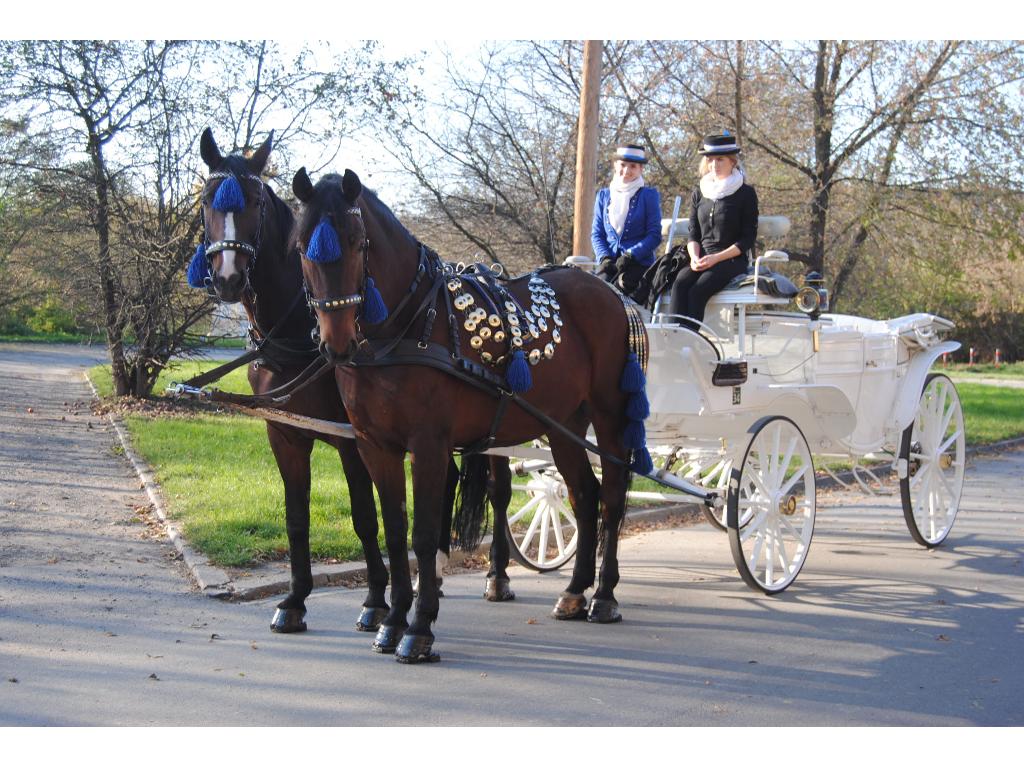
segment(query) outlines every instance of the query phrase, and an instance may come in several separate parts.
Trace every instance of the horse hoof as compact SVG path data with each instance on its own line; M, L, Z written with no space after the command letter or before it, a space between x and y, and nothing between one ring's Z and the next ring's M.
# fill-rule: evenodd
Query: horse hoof
M563 593L559 598L552 613L552 617L558 620L573 620L587 618L586 599L583 594L577 595L569 593Z
M385 625L381 625L378 630L372 647L374 651L384 654L390 654L394 653L405 632L405 628Z
M591 602L587 618L587 622L604 624L622 622L622 616L618 610L618 605L616 600L612 599L602 599L594 597Z
M441 660L440 656L432 651L434 637L415 635L405 635L400 642L395 652L396 661L407 664L415 664L423 662L435 663Z
M486 581L484 596L487 601L494 602L501 602L510 601L515 599L515 594L510 587L510 580L507 578L489 577Z
M270 627L272 632L279 633L292 633L303 632L307 630L307 626L303 619L306 613L305 609L296 609L292 608L286 609L278 608L273 617Z
M358 631L365 632L374 632L378 630L382 622L387 615L389 610L387 607L372 607L364 606L359 617L356 622L355 626Z

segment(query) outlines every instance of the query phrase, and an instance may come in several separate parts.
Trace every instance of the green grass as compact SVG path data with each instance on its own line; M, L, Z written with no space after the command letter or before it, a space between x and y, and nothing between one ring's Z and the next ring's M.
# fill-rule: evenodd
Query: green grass
M200 415L161 417L130 415L125 419L135 450L154 468L172 517L179 522L191 544L220 566L243 567L261 560L282 558L287 552L282 484L266 438L264 422L245 416L205 413ZM319 442L312 453L311 550L316 559L361 559L361 547L352 529L348 493L335 450ZM984 444L1024 435L1024 391L965 382L957 384L964 408L969 444ZM162 374L154 391L159 395L170 381L182 381L219 363L192 361L178 364ZM244 368L233 372L216 384L219 388L235 392L250 392ZM109 366L96 366L89 373L102 396L111 392ZM650 480L634 482L634 490L666 490ZM511 509L516 510L528 501L525 493L515 493ZM411 483L407 479L408 505L411 510Z
M192 418L155 418L131 415L125 420L135 449L154 468L171 516L181 524L187 540L215 563L225 566L242 566L266 559L278 559L286 555L288 546L284 520L284 491L262 420L232 415L206 415ZM363 550L352 528L349 499L338 455L331 447L318 443L313 451L311 472L310 537L312 555L319 559L360 560Z
M997 367L990 363L970 365L962 364L951 365L947 367L936 365L934 370L948 374L957 380L967 380L971 377L984 378L1017 379L1024 379L1024 362L1017 362L1009 364L1004 364Z
M1024 435L1024 390L971 383L958 381L956 385L965 415L965 425L968 443L973 445L988 444Z

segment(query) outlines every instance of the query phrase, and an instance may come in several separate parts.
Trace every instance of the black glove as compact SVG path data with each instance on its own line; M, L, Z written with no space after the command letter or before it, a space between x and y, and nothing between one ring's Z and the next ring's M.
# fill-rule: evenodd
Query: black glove
M627 256L624 256L619 259L618 266L618 276L616 282L623 292L630 295L638 286L646 270L646 268L638 262Z
M596 270L595 274L605 281L611 283L615 278L619 271L615 260L611 258L605 258L600 263Z

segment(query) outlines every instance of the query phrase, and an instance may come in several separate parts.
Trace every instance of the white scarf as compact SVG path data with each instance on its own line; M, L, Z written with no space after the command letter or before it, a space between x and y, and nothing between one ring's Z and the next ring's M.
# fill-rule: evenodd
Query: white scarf
M609 186L610 192L610 199L608 211L609 221L616 232L621 236L632 197L645 183L642 175L628 183L621 182L618 177L613 178Z
M711 171L700 178L700 191L704 198L718 200L735 193L742 185L745 179L743 173L736 167L729 176L724 179L718 179Z

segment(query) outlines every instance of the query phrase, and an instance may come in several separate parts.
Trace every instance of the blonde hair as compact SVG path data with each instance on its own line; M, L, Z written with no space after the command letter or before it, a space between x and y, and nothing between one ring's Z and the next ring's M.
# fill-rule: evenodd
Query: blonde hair
M710 155L705 155L701 157L699 165L699 176L702 177L706 175L710 170L708 162ZM742 170L739 160L739 155L736 154L723 155L732 160L733 169L739 168Z

